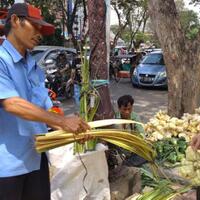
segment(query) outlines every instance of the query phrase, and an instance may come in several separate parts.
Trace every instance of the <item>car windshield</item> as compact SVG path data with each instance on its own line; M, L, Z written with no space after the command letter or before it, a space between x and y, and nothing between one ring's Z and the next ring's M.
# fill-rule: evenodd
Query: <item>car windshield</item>
M46 51L38 50L34 50L30 52L31 54L34 58L37 63L40 59L41 59L45 52Z
M144 64L159 65L164 65L164 61L163 56L162 54L150 54L146 56L145 56L141 63Z

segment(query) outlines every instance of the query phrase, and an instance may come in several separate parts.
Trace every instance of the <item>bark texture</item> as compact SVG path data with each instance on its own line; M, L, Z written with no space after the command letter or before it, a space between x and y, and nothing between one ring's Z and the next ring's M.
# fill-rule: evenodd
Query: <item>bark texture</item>
M159 39L164 55L165 63L167 67L168 85L168 113L172 116L181 117L185 112L193 113L195 108L200 106L200 86L199 82L200 78L200 48L199 46L200 38L197 38L196 41L191 41L187 40L182 30L179 18L174 1L175 0L149 0L148 5L150 17L156 33Z
M106 14L107 10L105 1L103 0L88 0L87 4L88 6L89 31L90 45L91 52L90 57L90 61L91 79L96 80L107 80L108 78L108 61L107 56L108 50L106 40ZM112 118L113 116L113 112L111 103L110 99L110 95L108 87L108 85L105 85L97 89L100 95L101 99L101 101L99 107L97 111L95 119L99 119Z
M90 41L91 55L90 60L91 72L91 76L94 78L101 79L99 78L107 79L108 72L107 65L107 55L106 34L106 6L104 0L89 0L88 3L89 24L89 33Z

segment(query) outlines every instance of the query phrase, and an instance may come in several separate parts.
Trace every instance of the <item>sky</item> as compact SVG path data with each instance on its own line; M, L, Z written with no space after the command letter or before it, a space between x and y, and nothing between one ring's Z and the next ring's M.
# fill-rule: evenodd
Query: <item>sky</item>
M186 7L189 9L193 10L198 13L200 12L200 6L195 6L189 5L190 0L184 0L185 6ZM118 20L114 10L111 8L111 14L110 23L111 25L116 24L118 24Z
M192 10L193 10L198 13L199 13L200 9L200 6L189 5L190 0L184 0L185 4L185 6Z

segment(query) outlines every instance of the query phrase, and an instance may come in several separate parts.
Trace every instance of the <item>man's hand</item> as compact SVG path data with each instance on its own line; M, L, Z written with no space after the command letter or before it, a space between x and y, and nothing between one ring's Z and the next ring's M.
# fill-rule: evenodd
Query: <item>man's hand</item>
M200 149L200 134L197 135L192 138L191 146L193 150L197 150Z
M63 121L62 122L61 128L66 131L78 134L78 133L82 133L85 132L90 129L90 126L83 120L79 117L77 116L71 116L69 117L65 117Z
M43 109L21 98L17 97L13 97L8 99L0 101L3 107L6 111L19 117L27 120L45 123L51 127L53 127L57 129L62 129L68 132L75 133L77 133L76 134L85 132L90 129L90 126L83 120L80 117L76 116L67 116L69 117L60 116L57 114L46 111Z
M78 142L81 144L85 143L86 141L94 139L95 138L90 135L86 133L85 132L90 129L90 126L83 120L78 116L76 114L75 116L67 117L65 117L65 120L63 122L63 126L61 128L64 130L68 131L72 133L78 134L81 133L85 133L84 136L84 138L80 141Z

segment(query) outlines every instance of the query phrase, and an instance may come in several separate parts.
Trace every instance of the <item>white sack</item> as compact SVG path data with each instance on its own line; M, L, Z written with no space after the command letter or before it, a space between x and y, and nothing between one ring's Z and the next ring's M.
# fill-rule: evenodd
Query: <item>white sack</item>
M73 146L69 145L52 150L49 153L49 158L52 165L54 169L54 173L51 180L51 196L52 200L81 200L85 199L92 200L110 200L110 191L108 179L108 168L104 150L105 150L105 146L102 150L102 144L98 144L98 151L87 152L86 154L81 154L82 161L83 161L87 169L87 175L83 184L83 180L86 172L80 160L78 155L73 155ZM83 185L84 184L88 192L88 195L84 190Z

